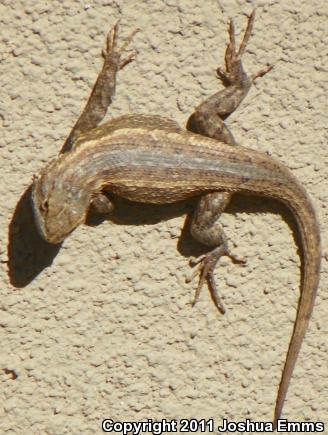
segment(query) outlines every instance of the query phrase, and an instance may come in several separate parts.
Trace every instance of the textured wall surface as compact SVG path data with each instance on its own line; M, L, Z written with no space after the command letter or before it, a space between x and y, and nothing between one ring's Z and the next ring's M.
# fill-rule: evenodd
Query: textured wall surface
M139 51L137 59L120 73L116 98L108 116L126 113L151 113L171 117L183 125L195 106L222 86L215 77L215 68L223 62L229 17L234 17L239 38L255 2L241 0L172 0L0 1L1 42L0 92L1 155L0 203L1 259L0 370L2 385L0 392L0 433L85 434L101 433L102 418L136 421L148 419L214 418L220 424L223 418L238 421L247 418L269 421L272 417L277 390L293 326L299 294L299 257L293 234L292 218L280 204L256 198L236 197L222 219L233 251L248 258L244 268L223 259L215 272L227 313L223 316L217 312L207 291L203 291L196 307L190 305L196 285L184 283L191 272L187 259L200 251L185 229L180 237L186 214L192 212L193 202L159 208L121 203L112 219L101 222L93 217L88 225L81 226L59 247L48 245L37 236L28 199L32 175L57 154L81 110L102 63L100 54L106 31L121 17L123 35L140 26L132 45ZM227 121L239 144L268 152L289 166L313 198L321 224L324 251L320 290L311 322L295 371L284 408L284 416L292 420L328 421L327 334L328 303L326 294L327 172L327 6L326 0L259 0L255 28L244 60L247 71L254 72L269 62L275 64L274 70L257 82L242 105Z

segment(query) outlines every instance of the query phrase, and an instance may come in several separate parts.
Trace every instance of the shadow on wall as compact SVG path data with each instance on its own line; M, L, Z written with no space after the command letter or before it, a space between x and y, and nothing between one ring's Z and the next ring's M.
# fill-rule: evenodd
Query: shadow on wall
M32 186L30 186L23 194L18 202L9 226L8 244L9 274L11 284L15 287L20 288L26 286L47 267L51 266L54 259L61 248L61 244L51 244L47 242L40 236L35 223L31 202L31 194ZM101 215L90 212L87 217L86 225L91 226L96 226L108 219L119 225L152 225L161 221L170 219L179 215L187 213L193 208L191 201L167 205L158 205L138 204L110 195L110 199L114 204L115 208L114 215ZM191 255L187 248L187 256ZM193 243L191 239L191 246Z
M10 281L13 286L19 288L24 287L46 268L50 266L61 248L61 244L51 244L47 242L40 236L36 227L30 198L31 190L31 185L24 193L18 202L9 227L9 241L8 245L9 273ZM117 225L153 225L161 221L165 221L184 214L188 215L177 243L177 248L180 254L186 257L196 257L208 251L206 247L193 240L189 233L191 213L198 198L191 199L174 204L160 205L138 204L110 194L110 198L115 207L113 215L101 215L90 212L87 218L86 225L91 226L96 226L102 223L105 219L109 219ZM295 241L299 247L298 233L296 225L290 212L281 203L272 200L268 201L262 198L248 197L235 195L231 203L225 213L234 214L240 212L245 212L249 214L267 213L280 214L293 231ZM113 231L113 226L109 231Z
M8 247L9 269L10 281L13 286L18 287L23 287L30 283L43 269L50 265L60 249L61 244L53 245L46 242L39 234L35 224L30 198L32 185L23 194L16 207L9 227L9 240Z

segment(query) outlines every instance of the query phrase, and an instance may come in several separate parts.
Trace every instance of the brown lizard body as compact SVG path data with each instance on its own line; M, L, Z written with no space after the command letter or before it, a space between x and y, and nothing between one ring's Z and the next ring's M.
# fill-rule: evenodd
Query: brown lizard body
M196 300L206 279L218 309L225 312L216 291L213 273L216 264L221 256L226 255L236 260L228 249L225 236L217 220L235 192L276 198L286 204L295 216L301 236L303 251L303 273L301 285L301 294L296 321L283 372L277 399L274 422L280 417L290 380L311 314L318 285L321 254L319 229L313 206L305 190L288 168L264 153L238 146L223 121L240 103L256 78L265 74L271 67L262 70L250 78L243 71L241 59L250 35L254 18L254 11L249 20L244 38L238 51L235 44L233 23L230 23L230 41L226 53L226 70L217 70L226 88L209 99L199 106L189 120L188 131L180 128L175 122L158 116L144 115L126 115L98 126L105 114L115 90L116 72L132 59L133 54L121 61L121 55L133 36L128 38L121 51L117 49L117 24L109 37L104 55L105 62L86 107L67 140L62 153L45 167L34 183L32 198L37 225L44 238L52 243L59 243L77 226L85 221L90 204L102 211L111 211L111 203L103 192L109 191L136 202L165 204L196 196L201 196L191 224L191 233L195 238L209 247L211 251L200 259L200 279L196 294Z

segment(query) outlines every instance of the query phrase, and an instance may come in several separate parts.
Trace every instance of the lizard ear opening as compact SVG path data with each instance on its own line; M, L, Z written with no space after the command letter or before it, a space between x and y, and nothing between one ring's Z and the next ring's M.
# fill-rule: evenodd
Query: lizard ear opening
M40 209L43 211L47 211L49 207L49 205L48 200L44 200L40 205Z

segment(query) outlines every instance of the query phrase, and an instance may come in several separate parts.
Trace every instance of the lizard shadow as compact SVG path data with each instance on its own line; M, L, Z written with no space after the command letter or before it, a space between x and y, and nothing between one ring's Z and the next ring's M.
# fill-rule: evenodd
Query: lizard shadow
M9 276L11 284L17 288L25 287L46 268L50 266L61 248L61 244L49 244L40 236L36 227L30 200L31 185L23 194L18 202L9 226L8 256L9 260ZM198 198L194 198L176 203L164 205L143 204L132 202L110 194L110 199L114 202L115 212L110 216L99 215L89 211L85 225L92 226L100 225L105 220L109 220L118 225L154 225L159 222L168 220L186 214L187 216L177 243L177 249L180 254L186 257L196 257L208 251L206 247L192 238L189 230L192 213ZM234 195L230 204L224 213L233 214L240 212L245 212L250 214L267 213L278 214L286 221L293 231L295 242L299 246L297 227L289 210L282 204L274 200L250 196Z
M51 244L45 241L40 235L36 226L30 198L32 186L29 186L22 195L19 200L14 211L8 230L8 244L7 248L8 256L8 271L10 283L17 288L21 288L26 286L42 272L46 268L52 264L61 247L62 243L56 244ZM166 206L155 206L151 205L135 203L110 195L115 205L115 214L110 216L99 215L90 211L87 217L86 225L91 226L96 226L100 224L105 220L109 219L118 224L130 224L139 225L154 224L162 220L167 220L184 213L189 212L183 204L174 204Z
M234 194L228 206L224 211L223 214L228 214L235 216L239 213L245 213L248 215L270 214L280 216L292 231L292 237L298 249L298 255L301 248L301 242L297 225L292 212L283 204L279 201L271 198ZM209 248L198 242L189 235L190 231L190 226L192 214L189 214L186 219L182 232L183 237L179 240L178 249L181 254L185 256L198 256L209 252Z
M185 257L198 256L208 252L208 248L194 239L190 233L190 225L192 217L192 213L198 200L198 197L171 204L162 205L146 204L142 204L130 201L110 194L110 199L114 204L115 210L113 214L106 217L92 213L88 216L86 224L92 226L97 226L107 219L118 225L151 225L177 217L186 214L186 218L180 234L178 238L177 247L179 253ZM280 216L292 230L294 240L299 250L301 245L297 226L291 211L283 204L277 200L260 197L235 194L224 213L234 215L241 212L249 214L275 214Z
M51 265L60 248L61 244L55 245L48 243L39 235L35 222L30 199L31 191L32 186L29 186L22 195L17 204L13 214L8 231L8 261L10 283L17 288L26 287L42 270Z

